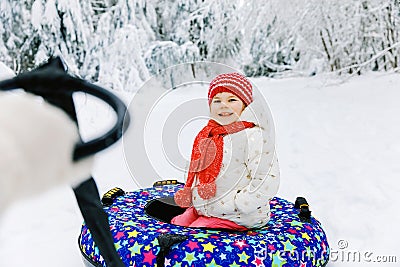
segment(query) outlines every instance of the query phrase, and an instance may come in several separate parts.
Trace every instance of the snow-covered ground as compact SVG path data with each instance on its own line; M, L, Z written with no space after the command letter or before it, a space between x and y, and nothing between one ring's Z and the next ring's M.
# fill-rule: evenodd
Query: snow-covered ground
M398 266L400 259L398 244L400 233L398 226L400 200L396 197L400 191L400 183L398 179L400 172L400 104L400 74L371 74L354 77L343 82L326 75L304 78L289 78L276 80L266 78L252 79L266 98L272 111L276 128L277 149L281 170L281 183L278 195L292 201L298 196L306 197L316 218L320 220L327 234L333 253L329 266ZM0 230L0 267L29 266L83 266L77 243L82 219L71 189L67 186L62 186L37 197L17 203L8 210L3 219ZM114 185L129 191L137 188L125 164L122 142L98 155L93 173L102 194ZM107 125L102 118L111 118L110 112L100 106L85 105L80 97L80 119L84 132L96 133ZM397 263L372 263L378 256L397 256ZM355 263L347 260L348 253L361 255L361 261Z

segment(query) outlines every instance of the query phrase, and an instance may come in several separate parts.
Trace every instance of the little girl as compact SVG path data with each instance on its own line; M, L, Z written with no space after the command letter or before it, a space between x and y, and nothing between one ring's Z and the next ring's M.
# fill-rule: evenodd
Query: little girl
M208 99L210 110L210 119L207 125L199 132L194 141L189 169L185 186L175 194L174 199L179 206L187 208L184 213L173 218L171 223L183 226L194 227L221 228L243 231L249 228L256 228L264 226L269 220L270 216L269 200L276 194L279 186L279 169L276 157L270 162L268 154L275 152L266 148L267 141L263 136L263 127L253 122L242 120L242 115L253 101L251 82L244 76L238 73L229 73L216 76L210 83L208 94Z

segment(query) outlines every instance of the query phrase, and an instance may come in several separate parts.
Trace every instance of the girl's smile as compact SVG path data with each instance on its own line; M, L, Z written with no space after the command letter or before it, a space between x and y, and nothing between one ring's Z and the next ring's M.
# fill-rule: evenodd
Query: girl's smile
M220 116L229 116L233 114L233 112L223 112L218 114Z

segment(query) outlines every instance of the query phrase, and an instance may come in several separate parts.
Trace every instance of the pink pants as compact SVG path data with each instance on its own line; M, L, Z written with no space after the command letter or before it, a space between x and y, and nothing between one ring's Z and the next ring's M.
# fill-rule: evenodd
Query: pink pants
M194 207L190 207L182 214L175 217L171 221L171 223L177 225L189 227L202 227L211 228L228 229L240 231L245 231L249 229L239 225L234 222L228 220L215 217L209 217L198 215L198 214Z

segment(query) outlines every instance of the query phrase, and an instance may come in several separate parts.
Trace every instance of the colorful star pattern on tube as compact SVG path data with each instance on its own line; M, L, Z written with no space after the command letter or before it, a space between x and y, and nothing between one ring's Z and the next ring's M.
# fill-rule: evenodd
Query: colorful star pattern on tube
M171 247L170 253L165 257L165 266L197 267L204 266L258 266L301 267L322 266L327 262L329 253L329 246L324 232L320 224L315 218L311 217L311 223L301 222L297 215L298 210L294 209L294 205L286 200L276 197L270 201L271 211L271 219L265 227L245 232L234 232L222 231L200 228L188 228L161 222L145 214L144 208L148 201L156 198L171 197L182 185L166 185L162 187L149 188L127 193L123 196L118 197L110 207L104 207L109 217L110 230L114 238L115 247L126 266L156 266L156 257L160 249L157 237L162 234L171 234L186 235L188 239ZM80 248L85 257L97 265L106 266L104 261L99 252L86 225L82 225L79 241ZM299 255L302 257L296 257L292 255Z

